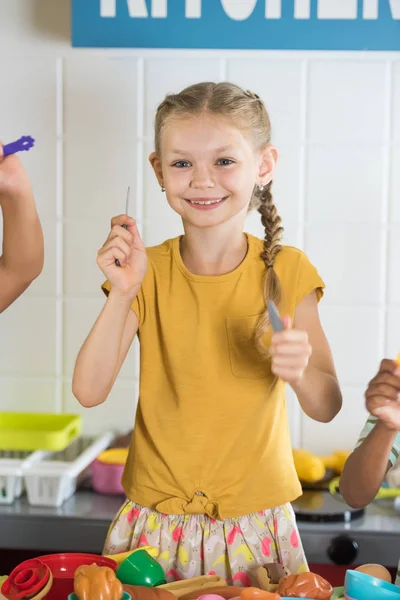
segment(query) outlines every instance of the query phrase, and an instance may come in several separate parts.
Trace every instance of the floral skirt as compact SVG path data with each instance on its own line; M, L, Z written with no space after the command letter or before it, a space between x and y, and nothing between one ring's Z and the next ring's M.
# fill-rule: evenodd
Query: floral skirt
M247 586L257 585L256 570L269 563L280 563L292 574L309 571L296 524L294 512L290 504L244 516L217 521L206 515L166 515L138 505L127 499L110 526L103 553L111 555L145 546L151 546L158 549L158 561L164 569L168 582L209 574L218 576L225 579L229 585Z

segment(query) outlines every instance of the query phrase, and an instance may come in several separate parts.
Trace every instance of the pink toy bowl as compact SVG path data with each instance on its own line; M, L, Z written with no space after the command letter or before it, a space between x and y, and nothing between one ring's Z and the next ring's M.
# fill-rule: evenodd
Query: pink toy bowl
M74 553L66 553L62 554L56 554L43 556L39 557L41 562L48 566L52 573L53 577L53 584L51 589L44 600L63 600L67 598L69 594L74 593L74 575L76 570L79 566L95 564L99 566L105 566L109 567L115 572L117 569L117 564L114 560L94 554Z
M92 486L95 491L101 494L110 495L126 495L121 484L121 480L124 469L124 465L120 464L104 463L97 459L93 463L91 468L92 470Z

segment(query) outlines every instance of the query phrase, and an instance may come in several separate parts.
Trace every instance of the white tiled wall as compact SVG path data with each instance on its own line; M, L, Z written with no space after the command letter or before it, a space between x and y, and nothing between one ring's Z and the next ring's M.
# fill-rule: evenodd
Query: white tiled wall
M133 346L108 402L96 410L82 411L71 394L71 379L75 357L104 300L99 289L103 277L96 266L96 252L106 236L111 216L123 211L127 184L133 185L134 211L149 246L181 232L180 220L168 207L146 162L152 147L152 121L156 105L165 94L197 81L228 79L260 94L271 112L274 140L280 152L280 164L274 188L276 201L286 226L286 242L303 248L320 271L328 287L320 310L335 357L344 395L344 410L331 425L319 425L302 416L293 395L289 394L289 410L294 443L321 452L353 445L364 420L363 391L383 355L394 356L400 349L400 127L400 55L349 53L206 52L150 51L73 50L69 47L68 0L12 0L0 0L0 139L11 140L22 134L34 134L38 145L23 158L33 181L46 239L46 266L40 278L0 319L0 409L83 412L87 431L94 432L110 426L123 430L133 421L137 395L138 351ZM257 213L248 218L248 231L263 234Z

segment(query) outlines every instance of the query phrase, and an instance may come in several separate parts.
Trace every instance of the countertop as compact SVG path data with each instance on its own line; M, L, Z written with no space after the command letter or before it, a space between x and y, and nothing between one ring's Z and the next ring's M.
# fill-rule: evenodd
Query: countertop
M80 551L100 553L110 524L124 498L98 495L89 491L79 491L59 508L37 507L30 506L25 498L16 501L11 505L0 505L0 548L25 550L56 551ZM400 553L400 515L387 503L375 503L367 508L364 516L348 523L312 523L298 522L301 537L308 561L315 563L329 563L327 550L333 539L345 534L360 547L356 563L378 562L387 566L396 566Z

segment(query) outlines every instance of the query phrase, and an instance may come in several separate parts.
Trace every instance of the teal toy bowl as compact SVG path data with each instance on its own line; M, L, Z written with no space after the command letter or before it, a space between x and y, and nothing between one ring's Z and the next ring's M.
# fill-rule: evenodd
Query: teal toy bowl
M124 592L121 598L121 600L131 600L131 596L129 593L125 592ZM68 596L68 600L78 600L77 595L76 597L75 593L73 593Z
M346 573L344 586L345 596L349 600L400 600L400 588L392 584L377 578L358 571L348 570Z

